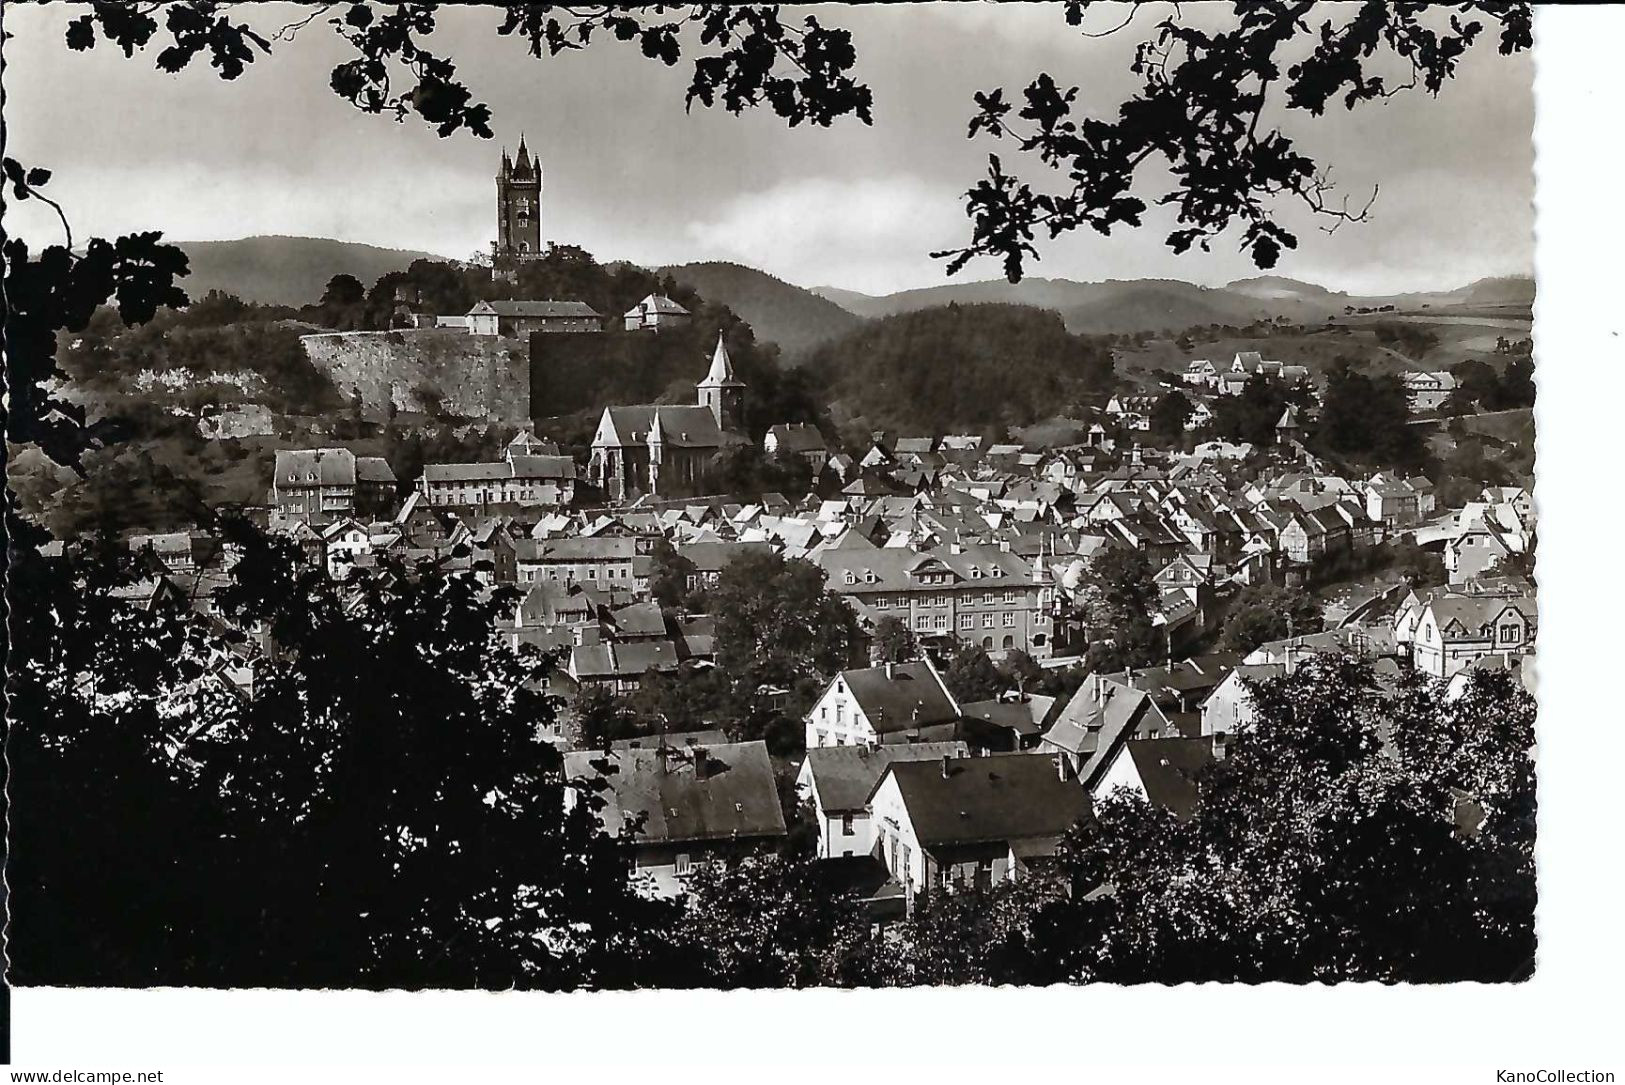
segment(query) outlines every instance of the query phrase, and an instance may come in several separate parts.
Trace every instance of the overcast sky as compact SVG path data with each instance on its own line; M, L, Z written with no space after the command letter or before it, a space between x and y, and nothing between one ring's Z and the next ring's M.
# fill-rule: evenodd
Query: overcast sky
M988 152L1003 150L1008 167L1021 157L988 138L965 139L973 92L1004 85L1010 97L1040 70L1084 89L1080 100L1105 114L1128 92L1132 31L1093 41L1066 28L1057 4L940 4L819 8L821 19L853 30L861 76L875 91L874 126L847 119L828 130L788 127L765 109L738 118L718 110L683 111L689 58L670 70L609 38L581 53L537 60L518 41L496 37L494 10L445 11L430 45L452 54L477 97L492 106L499 139L439 138L422 123L361 114L330 92L327 73L347 48L318 21L228 84L200 61L176 77L154 69L154 48L130 61L104 42L90 53L70 53L61 42L73 5L9 6L5 75L8 155L55 170L49 191L67 207L80 237L158 228L175 240L227 239L256 234L315 235L462 257L488 246L494 231L492 174L503 143L513 147L522 129L544 162L544 235L608 258L651 264L733 259L805 286L832 285L878 293L946 281L928 252L968 240L961 195L984 171ZM1450 287L1487 275L1527 273L1532 266L1532 65L1527 57L1501 58L1490 41L1476 48L1438 100L1415 94L1318 120L1290 117L1288 131L1332 169L1341 191L1359 201L1381 182L1371 221L1325 235L1295 209L1284 216L1304 241L1275 271L1359 293ZM1152 217L1147 227L1103 239L1089 230L1043 244L1031 274L1087 280L1165 276L1213 285L1257 272L1228 238L1210 254L1174 255L1162 245L1170 220ZM59 237L46 220L18 212L6 225L47 241ZM236 8L265 28L290 20L291 7ZM997 263L982 260L958 277L996 278ZM1097 10L1089 18L1109 26L1116 13Z

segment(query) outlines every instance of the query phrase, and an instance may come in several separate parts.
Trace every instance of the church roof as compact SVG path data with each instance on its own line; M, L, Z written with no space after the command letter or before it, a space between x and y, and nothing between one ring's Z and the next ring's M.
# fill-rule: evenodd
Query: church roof
M743 386L736 376L721 333L719 332L717 343L709 370L701 385L720 386Z
M702 405L632 405L607 407L593 444L625 447L642 445L648 442L651 431L658 427L662 443L670 447L719 448L735 443L739 438L722 430L710 408Z

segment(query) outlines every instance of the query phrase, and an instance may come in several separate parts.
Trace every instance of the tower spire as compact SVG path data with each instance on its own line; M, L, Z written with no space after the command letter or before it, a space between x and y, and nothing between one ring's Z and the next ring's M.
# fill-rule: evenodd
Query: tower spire
M724 340L723 333L719 331L709 370L701 384L713 386L740 385L735 374Z

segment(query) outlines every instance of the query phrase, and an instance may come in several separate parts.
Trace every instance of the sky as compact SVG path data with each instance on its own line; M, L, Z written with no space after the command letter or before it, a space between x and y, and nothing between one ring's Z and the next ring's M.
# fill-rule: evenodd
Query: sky
M176 76L156 69L154 47L130 60L104 41L88 53L70 53L61 40L76 5L9 6L4 76L8 155L55 171L47 191L66 208L80 238L159 228L172 240L216 240L263 234L328 237L460 257L488 248L494 232L494 171L503 145L513 148L522 132L544 165L544 237L649 266L730 259L804 286L835 286L877 294L949 281L929 252L969 241L962 193L984 174L990 151L1034 183L1045 171L999 140L965 138L974 92L1003 86L1009 98L1041 71L1080 88L1084 106L1105 116L1131 91L1130 53L1154 12L1117 35L1090 40L1065 25L1059 5L967 3L816 7L820 20L852 30L862 78L875 93L873 126L846 117L827 129L788 126L766 108L739 115L683 105L690 59L668 69L611 38L561 58L531 58L522 42L497 36L495 10L444 10L430 46L454 57L477 98L493 108L495 141L461 132L443 140L420 121L361 114L328 89L328 73L348 48L319 20L228 83L199 61ZM1416 93L1316 119L1285 113L1279 120L1358 206L1381 183L1369 220L1325 234L1304 210L1284 204L1281 217L1303 242L1273 271L1360 294L1448 288L1490 275L1529 273L1533 263L1532 61L1498 56L1492 40L1475 48L1437 99ZM1028 274L1082 280L1163 277L1213 285L1259 273L1229 235L1209 253L1173 254L1162 244L1173 220L1156 211L1145 227L1104 238L1087 229L1043 244ZM26 205L7 208L6 227L47 243L61 236L53 219ZM297 18L294 7L264 3L235 9L264 32ZM1001 268L989 258L960 271L960 280L997 278ZM1198 20L1220 20L1229 5L1184 5ZM1108 8L1088 15L1101 29L1122 20Z

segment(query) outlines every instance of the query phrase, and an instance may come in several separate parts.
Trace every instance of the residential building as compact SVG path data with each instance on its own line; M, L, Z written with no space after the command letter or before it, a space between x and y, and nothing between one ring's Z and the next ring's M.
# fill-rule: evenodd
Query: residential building
M770 455L797 455L807 461L815 473L821 472L829 457L829 449L823 436L816 426L808 423L791 423L772 426L765 434L763 444L764 451Z
M809 748L797 778L797 791L813 804L816 823L819 829L818 858L829 859L872 854L876 843L868 806L869 798L887 767L897 760L939 761L943 757L967 757L970 751L963 741L908 744L826 746Z
M1225 756L1228 735L1221 734L1210 737L1180 737L1128 741L1120 749L1091 793L1096 800L1118 791L1136 795L1153 807L1168 811L1177 820L1188 821L1197 814L1200 796L1199 777L1208 767Z
M686 326L691 320L690 311L662 294L649 294L623 315L625 331L659 331L668 328Z
M485 507L495 505L510 505L527 508L568 506L573 501L576 472L574 460L568 456L515 454L510 447L501 460L491 463L425 464L419 486L428 503L439 506Z
M868 801L878 851L890 874L903 886L909 909L933 895L962 888L987 889L1006 880L1022 880L1033 864L1053 855L1063 836L1090 812L1089 794L1059 773L1055 759L1030 752L977 757L943 758L933 761L893 761L884 772Z
M347 516L365 520L388 514L395 505L396 478L383 457L358 457L346 448L276 451L269 501L275 513L286 519L299 519L322 525Z
M957 736L961 709L929 660L845 670L833 677L805 717L805 746L810 750L826 746L875 745L954 740Z
M1404 374L1403 381L1411 410L1416 412L1433 411L1442 407L1457 386L1456 378L1448 372L1411 371Z
M557 333L602 332L602 317L586 303L578 301L536 300L481 300L467 314L470 333L476 335L499 335L507 338L526 339L534 332Z
M1420 671L1438 678L1450 678L1478 660L1494 654L1522 655L1533 651L1537 632L1535 602L1532 596L1470 596L1451 594L1434 597L1424 602L1410 645L1413 665Z
M620 588L637 592L639 578L643 581L642 591L647 589L646 555L640 552L637 539L633 537L567 537L555 539L521 539L516 541L516 563L519 583L526 584L542 580L589 584L602 588Z
M813 559L827 574L829 588L853 601L864 619L873 623L889 615L903 621L918 639L951 644L951 638L977 644L990 651L1018 649L1040 659L1053 654L1055 587L1044 561L1030 563L1000 546L950 544L923 551L911 547L833 548L819 551Z
M766 744L757 742L706 744L566 752L564 773L569 781L603 780L604 807L597 813L607 833L616 834L636 823L634 862L642 892L667 899L679 896L694 869L770 850L787 834ZM580 800L575 788L566 789L567 807Z

